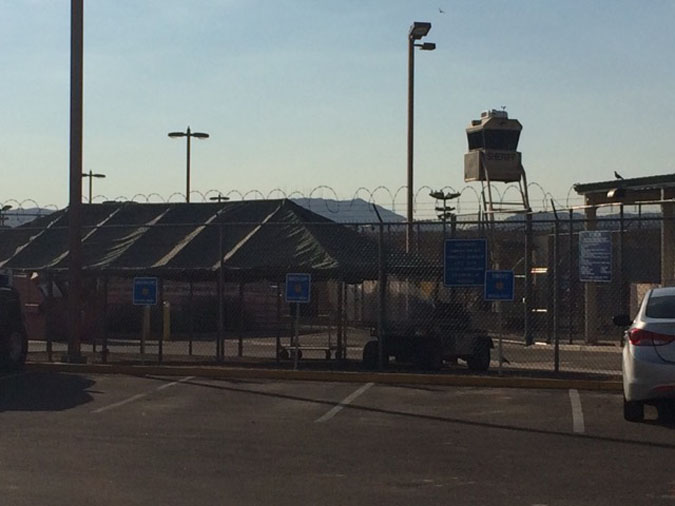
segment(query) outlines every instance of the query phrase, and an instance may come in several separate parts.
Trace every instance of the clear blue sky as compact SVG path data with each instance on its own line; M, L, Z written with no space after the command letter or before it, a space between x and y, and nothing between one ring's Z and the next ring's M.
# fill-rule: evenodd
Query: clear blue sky
M675 172L675 1L579 1L319 0L85 0L85 88L84 169L106 173L107 179L95 182L95 193L111 198L156 192L165 197L185 189L185 141L168 139L167 132L186 128L211 133L209 140L192 142L192 188L202 192L258 189L265 194L276 188L307 193L321 184L334 188L339 198L350 198L359 187L387 186L393 193L406 182L407 32L412 21L430 21L433 26L427 40L438 44L435 52L416 52L415 187L463 187L463 155L466 151L465 126L485 109L504 107L524 125L520 147L528 177L563 202L572 183L611 179L615 169L626 177ZM0 92L3 120L0 138L1 202L31 198L41 204L66 205L68 198L70 2L66 0L0 0Z

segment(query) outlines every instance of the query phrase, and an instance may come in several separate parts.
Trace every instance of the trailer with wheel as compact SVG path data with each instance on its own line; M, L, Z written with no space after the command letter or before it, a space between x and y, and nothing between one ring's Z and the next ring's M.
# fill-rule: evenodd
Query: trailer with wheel
M363 350L363 365L370 370L376 368L379 362L379 344L382 340L384 365L393 357L397 362L414 364L419 368L426 370L439 370L445 361L452 362L459 360L465 361L470 370L485 371L489 369L491 350L494 346L492 339L485 331L473 327L470 316L462 305L445 303L415 311L412 318L404 323L391 324L382 329L381 334L374 330L373 334L381 336L379 340L371 340L366 343Z

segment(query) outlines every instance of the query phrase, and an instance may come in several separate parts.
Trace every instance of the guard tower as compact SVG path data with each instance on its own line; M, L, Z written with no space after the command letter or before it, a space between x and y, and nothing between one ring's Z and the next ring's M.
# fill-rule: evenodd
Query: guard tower
M479 120L472 120L466 131L467 135L469 152L464 155L464 178L466 182L480 181L482 189L483 211L493 221L495 212L504 211L530 211L526 176L521 160L521 153L517 151L518 143L522 126L517 119L509 119L506 111L494 110L482 112ZM523 201L494 202L491 185L496 182L505 183L517 183Z

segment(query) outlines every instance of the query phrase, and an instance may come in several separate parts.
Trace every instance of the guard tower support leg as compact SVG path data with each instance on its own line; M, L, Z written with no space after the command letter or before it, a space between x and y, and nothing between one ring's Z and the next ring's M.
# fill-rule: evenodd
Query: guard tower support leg
M523 203L526 210L530 211L529 197L528 190L528 186L526 174L523 166L521 164L521 179L522 181L521 194L523 198ZM521 184L520 182L519 180L519 184Z

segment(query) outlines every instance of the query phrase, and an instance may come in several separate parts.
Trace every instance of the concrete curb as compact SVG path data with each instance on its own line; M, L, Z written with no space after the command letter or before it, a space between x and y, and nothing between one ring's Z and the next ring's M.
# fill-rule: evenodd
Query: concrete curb
M117 374L135 376L155 375L160 376L192 376L219 379L265 379L356 383L366 383L370 382L387 385L414 384L445 386L463 386L509 388L554 389L571 389L622 392L622 381L610 380L565 379L518 377L474 376L435 374L393 373L292 370L202 366L122 365L94 364L40 363L27 363L26 371L60 372L86 374Z

